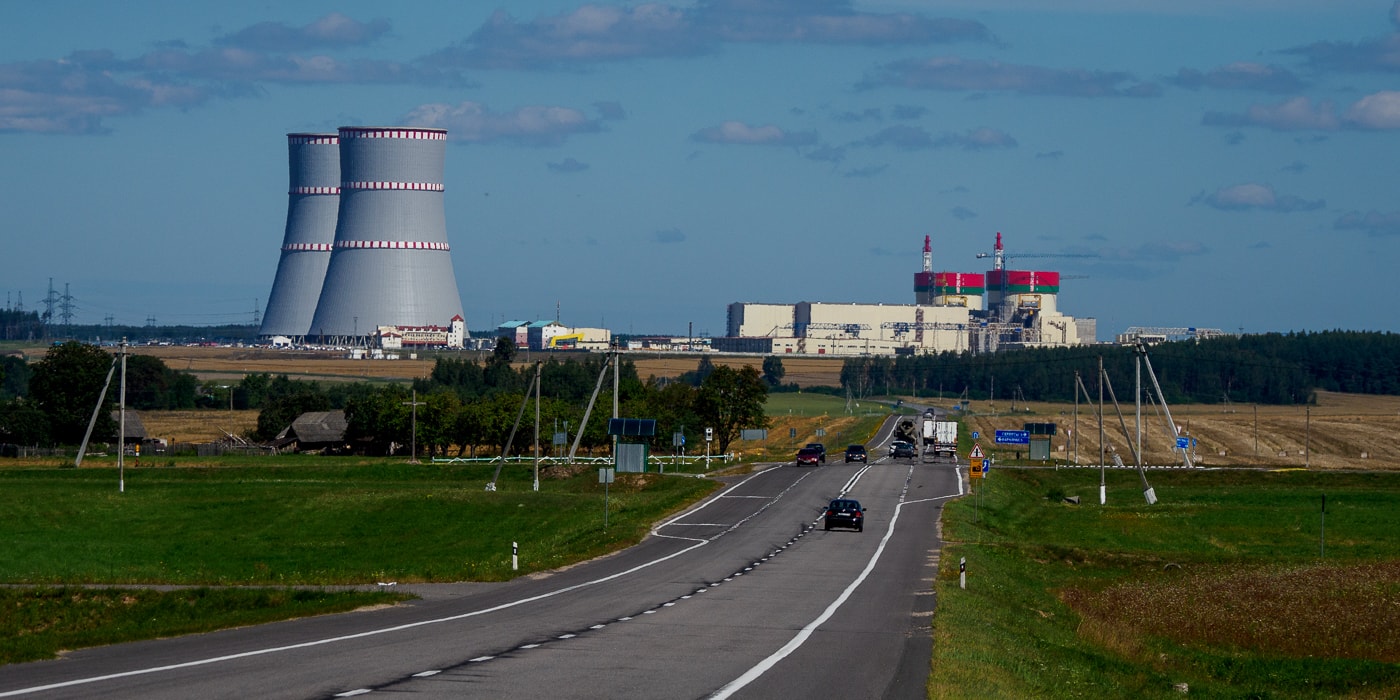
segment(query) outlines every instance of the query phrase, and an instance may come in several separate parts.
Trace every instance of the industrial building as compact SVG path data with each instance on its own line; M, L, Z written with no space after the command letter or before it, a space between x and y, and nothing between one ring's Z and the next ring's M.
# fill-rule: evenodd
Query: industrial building
M510 338L518 348L527 348L531 350L583 350L604 351L610 348L612 341L611 331L607 329L579 327L569 327L556 320L530 321L509 321L498 326L496 336Z
M447 326L430 325L426 326L380 326L376 330L378 348L389 350L408 348L463 348L465 344L466 331L464 319L459 315L453 317Z
M1076 319L1058 311L1060 276L1057 272L1006 269L1004 248L998 232L993 254L993 269L984 274L933 271L931 237L925 237L922 270L915 274L915 305L801 302L796 304L734 303L728 307L726 337L711 339L714 350L764 354L863 355L924 354L942 352L989 352L1012 347L1062 347L1096 342L1095 319Z
M443 201L446 130L410 127L341 127L337 134L289 134L291 173L287 227L277 273L260 336L286 336L297 342L365 347L378 341L415 345L429 337L451 339L454 320L464 316L447 239ZM456 347L466 335L463 323Z

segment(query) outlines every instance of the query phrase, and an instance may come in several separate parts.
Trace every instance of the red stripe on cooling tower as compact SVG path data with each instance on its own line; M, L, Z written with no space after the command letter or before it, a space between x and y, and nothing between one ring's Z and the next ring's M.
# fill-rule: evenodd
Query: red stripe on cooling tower
M285 252L317 251L332 251L332 244L316 243L295 243L283 245L282 250Z
M394 182L378 182L357 181L353 182L342 182L341 190L404 190L421 191L444 192L444 185L440 183Z
M288 139L289 145L336 145L340 142L338 135L318 135L314 136L302 135L289 135Z
M442 242L404 241L380 241L352 240L350 241L338 241L333 244L336 249L401 249L424 250L437 250L446 251L450 250L449 244Z
M336 195L340 194L341 187L297 187L290 190L288 194L295 195Z
M341 130L340 136L347 139L362 138L381 138L431 140L446 140L446 130L406 129L368 129L346 128Z

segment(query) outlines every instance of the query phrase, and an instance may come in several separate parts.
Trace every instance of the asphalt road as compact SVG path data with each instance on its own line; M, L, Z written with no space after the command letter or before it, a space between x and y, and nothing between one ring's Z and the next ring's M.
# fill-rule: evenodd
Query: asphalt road
M886 460L884 449L871 445L872 465L843 464L837 445L825 467L776 465L735 480L722 492L679 517L658 526L650 538L628 550L571 568L501 584L422 586L423 599L391 608L312 618L192 636L77 651L60 660L0 667L0 697L161 699L386 697L599 698L809 697L846 698L924 698L931 653L930 624L939 551L937 524L943 503L961 492L963 480L951 465ZM822 530L819 516L827 500L843 494L860 500L867 510L864 531Z

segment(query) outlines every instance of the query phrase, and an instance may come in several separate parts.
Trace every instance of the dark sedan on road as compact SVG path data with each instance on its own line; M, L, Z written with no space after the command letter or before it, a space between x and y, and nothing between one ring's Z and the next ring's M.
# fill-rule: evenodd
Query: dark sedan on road
M845 462L848 463L855 461L866 463L868 458L866 449L864 445L854 444L847 447L845 451Z
M859 502L853 499L835 499L830 502L824 514L824 529L828 531L834 527L842 527L851 528L857 531L863 531L863 517L864 509Z
M913 458L918 454L913 443L902 441L896 441L891 444L890 451L890 456L892 459L905 458Z

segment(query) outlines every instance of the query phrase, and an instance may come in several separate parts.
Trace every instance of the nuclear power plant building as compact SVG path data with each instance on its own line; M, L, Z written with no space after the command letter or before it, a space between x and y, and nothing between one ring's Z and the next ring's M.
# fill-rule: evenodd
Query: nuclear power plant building
M450 256L443 201L446 130L410 127L341 127L337 136L319 135L338 142L335 187L298 180L298 142L293 141L293 182L286 239L262 334L304 338L306 342L339 345L370 345L383 327L413 328L446 327L462 318L462 305ZM322 188L335 190L338 206L333 216L333 236L327 241L292 240L295 216L300 237L302 201L297 198ZM309 250L326 256L318 270L294 257ZM304 290L314 286L317 293L309 296ZM275 308L279 326L272 326ZM448 338L461 338L463 334L446 334Z
M1051 271L1012 270L1006 268L1007 255L998 232L993 253L993 269L985 273L941 272L933 270L931 240L925 236L922 270L914 275L915 304L871 304L804 302L790 304L736 302L728 306L726 337L712 339L711 346L720 351L767 354L850 355L905 355L956 352L986 353L1008 348L1063 347L1096 343L1096 320L1067 316L1058 309L1061 274Z

